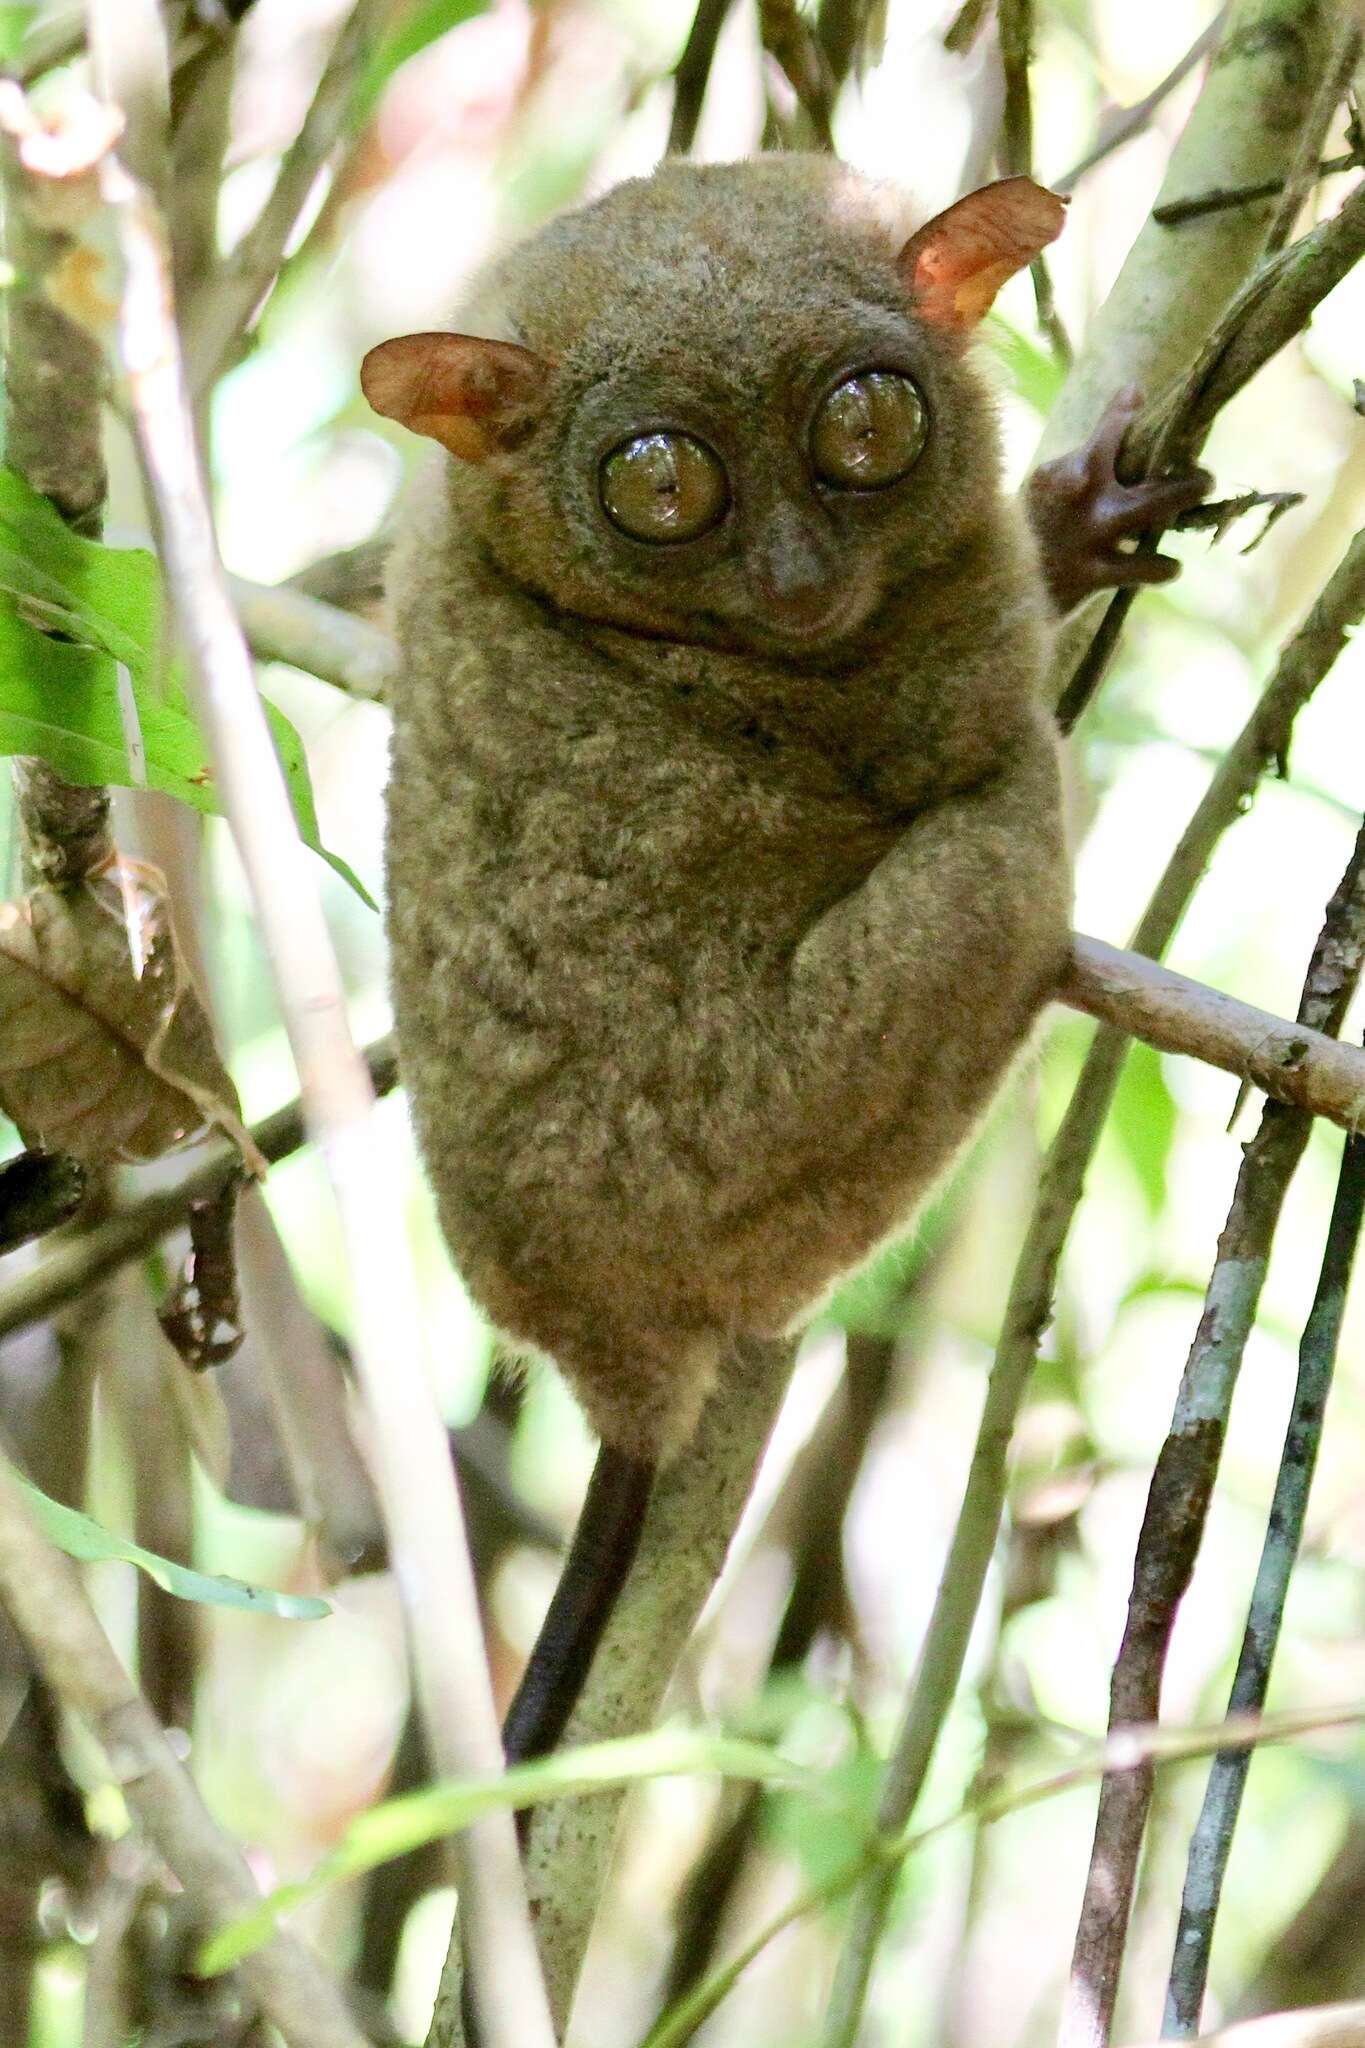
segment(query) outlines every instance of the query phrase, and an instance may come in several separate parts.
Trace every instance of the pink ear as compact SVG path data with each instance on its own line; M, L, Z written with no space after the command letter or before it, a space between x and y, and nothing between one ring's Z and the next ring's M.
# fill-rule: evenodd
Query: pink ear
M999 288L1058 236L1064 223L1067 201L1021 175L993 183L960 199L917 231L903 248L898 263L921 317L941 329L964 333L987 312Z
M434 331L395 338L370 349L362 363L359 383L374 410L441 444L462 460L480 464L496 451L513 445L533 422L537 399L543 392L548 366L540 356L514 344Z

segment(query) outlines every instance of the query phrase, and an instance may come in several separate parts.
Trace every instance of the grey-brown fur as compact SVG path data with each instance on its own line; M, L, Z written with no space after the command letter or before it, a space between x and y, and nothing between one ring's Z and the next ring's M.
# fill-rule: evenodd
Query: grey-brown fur
M956 342L917 323L895 260L907 229L888 226L886 198L822 159L782 158L707 169L676 163L557 223L501 265L482 301L486 327L546 358L545 384L507 447L476 468L443 456L407 505L390 584L402 652L389 805L389 920L401 1060L449 1245L473 1294L508 1337L557 1361L606 1441L640 1458L666 1456L684 1442L735 1335L784 1332L908 1216L984 1108L1060 967L1069 901L1054 740L1039 698L1048 610L1030 539L1000 490L991 410ZM838 498L816 491L806 471L804 421L832 374L884 361L913 371L931 401L931 436L917 468L890 491ZM727 459L735 502L721 530L682 547L649 549L612 531L597 508L597 461L611 437L664 423L700 434Z

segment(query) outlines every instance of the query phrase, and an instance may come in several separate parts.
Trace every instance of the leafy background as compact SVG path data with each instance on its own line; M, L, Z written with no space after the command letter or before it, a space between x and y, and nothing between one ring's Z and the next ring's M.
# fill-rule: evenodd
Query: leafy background
M400 10L361 91L353 143L266 312L258 341L214 397L214 476L228 568L270 583L379 530L418 451L363 407L355 367L373 341L446 321L477 262L553 210L655 161L668 127L667 75L691 23L688 0L434 0ZM747 1526L747 1550L682 1682L679 1704L829 1773L857 1808L914 1661L952 1525L1003 1297L1041 1154L1088 1041L1082 1021L1057 1014L969 1161L908 1246L848 1291L809 1342ZM1132 1057L1063 1267L1057 1313L1017 1449L1011 1534L923 1814L955 1811L984 1767L1026 1780L1056 1769L1102 1731L1136 1528L1248 1125L1229 1127L1233 1082L1142 1050ZM1297 488L1307 499L1252 556L1185 540L1181 582L1143 598L1112 680L1072 756L1079 928L1122 944L1217 754L1243 721L1274 652L1365 511L1365 434L1349 403L1365 318L1365 276L1356 275L1220 422L1208 455L1221 489ZM387 1786L408 1686L393 1587L374 1572L336 1586L327 1618L294 1622L204 1608L193 1742L201 1780L270 1883L303 1878ZM948 1832L907 1869L895 1941L876 1985L883 2040L1024 2045L1049 2036L1089 1841L1094 1789L1084 1785L981 1831ZM1357 639L1299 723L1291 764L1224 842L1171 954L1176 967L1291 1015L1309 946L1359 821L1365 753L1365 646ZM1238 1642L1335 1174L1339 1135L1319 1128L1291 1194L1233 1419L1217 1504L1169 1664L1166 1701L1176 1720L1219 1713ZM1256 1757L1214 1957L1212 2019L1285 1968L1284 1929L1345 1839L1365 1829L1365 1773L1358 1735L1337 1730ZM1270 1704L1298 1708L1365 1696L1365 1323L1353 1307ZM890 1381L844 1531L847 1605L799 1670L761 1689L790 1574L782 1483L836 1398L845 1340L889 1347ZM849 161L911 186L929 209L953 196L984 77L941 47L952 6L893 0L882 61L840 101L836 139ZM656 2009L679 1886L738 1793L691 1777L646 1787L620 1861L618 1911L593 1971L584 2037L605 2048L639 2040ZM1043 10L1034 80L1040 175L1054 178L1087 150L1104 107L1140 98L1212 16L1197 0L1060 0ZM124 555L79 606L126 634L61 647L36 635L17 604L0 612L0 740L19 747L35 653L84 677L111 659L126 664L177 795L199 760L174 677L160 672L145 558ZM337 12L332 0L261 0L243 30L223 228L229 242L251 218L307 103ZM322 842L378 895L386 715L279 666L261 681L306 752ZM291 1070L227 831L210 822L207 938L216 1014L249 1120L292 1092ZM1062 318L1079 332L1148 210L1193 87L1186 87L1143 134L1081 181L1054 267ZM440 1401L452 1424L479 1411L491 1354L488 1334L448 1267L397 1099L382 1111L402 1140L394 1190L417 1246ZM816 2026L839 1925L837 1908L774 1943L705 2034L707 2043L793 2048ZM799 1789L768 1788L732 1907L747 1928L834 1867L848 1840L836 1811ZM1199 1768L1163 1772L1119 2034L1154 2034ZM313 1544L297 1518L226 1500L221 1462L196 1485L197 1564L307 1596L321 1584ZM512 1476L551 1526L568 1527L592 1454L583 1426L557 1383L533 1379L516 1423ZM1058 381L1019 280L987 333L1013 472L1021 474ZM303 1154L273 1172L266 1192L315 1308L344 1334L345 1281L316 1163ZM723 34L698 146L714 158L748 151L761 129L764 75L750 11L738 7ZM500 1678L510 1683L554 1578L549 1549L504 1544L487 1588ZM388 1018L379 920L340 875L323 876L359 1035L376 1036ZM409 1916L391 2012L401 2038L422 2037L451 1904L438 1886ZM83 1926L55 1910L34 2027L43 2048L79 2040ZM64 573L12 495L0 499L0 586L33 599ZM300 1923L338 1957L354 1953L362 1890L350 1884L305 1905ZM109 539L136 547L148 524L130 451L114 426ZM99 1437L95 1505L110 1528L127 1521L126 1460L111 1427ZM94 1572L115 1639L131 1636L130 1565L112 1558ZM1320 1996L1365 1989L1335 1977Z

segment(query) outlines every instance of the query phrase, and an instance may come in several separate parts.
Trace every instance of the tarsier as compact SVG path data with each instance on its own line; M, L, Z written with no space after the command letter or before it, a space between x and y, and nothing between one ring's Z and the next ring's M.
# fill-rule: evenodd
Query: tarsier
M466 316L492 339L436 332L391 340L368 355L361 380L372 405L450 451L409 498L389 579L400 649L388 834L389 921L401 1063L446 1236L471 1293L514 1346L556 1362L603 1442L569 1563L504 1732L510 1758L537 1754L556 1742L632 1553L654 1471L682 1451L737 1338L795 1331L834 1285L900 1228L976 1123L1054 983L1067 945L1069 892L1055 737L1040 691L1054 612L1100 584L1163 578L1175 565L1122 551L1123 536L1162 523L1201 494L1201 479L1121 487L1112 466L1136 396L1122 393L1086 451L1035 479L1034 525L1001 493L995 422L967 343L998 288L1060 231L1064 202L1021 177L986 187L913 231L907 201L823 158L788 155L708 168L676 161L555 222L495 267Z

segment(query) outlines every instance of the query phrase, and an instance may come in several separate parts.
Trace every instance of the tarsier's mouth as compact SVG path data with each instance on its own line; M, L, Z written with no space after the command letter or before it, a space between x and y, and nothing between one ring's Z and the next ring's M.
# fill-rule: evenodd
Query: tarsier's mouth
M835 595L825 609L813 615L805 612L784 613L781 607L770 605L757 623L756 638L785 649L811 651L836 644L865 623L869 608L860 592L846 588Z

